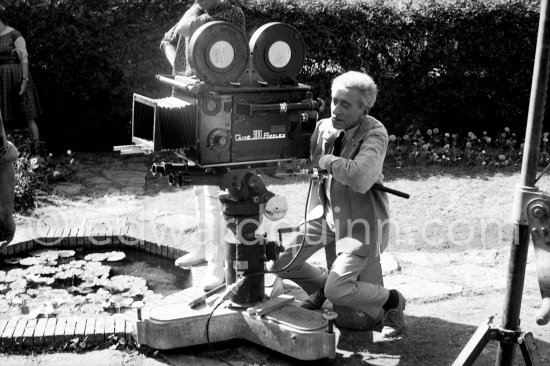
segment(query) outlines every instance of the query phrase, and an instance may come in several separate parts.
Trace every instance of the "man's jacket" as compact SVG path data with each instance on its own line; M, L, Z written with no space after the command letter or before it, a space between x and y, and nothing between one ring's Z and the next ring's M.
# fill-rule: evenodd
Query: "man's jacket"
M389 214L387 193L371 189L374 183L383 183L382 169L388 143L388 136L386 128L377 120L370 116L366 116L349 141L347 141L338 157L331 157L330 175L324 179L318 180L312 187L310 194L308 220L319 218L326 212L327 199L325 190L326 179L330 179L330 198L334 220L337 243L336 251L365 256L377 256L388 246L389 228ZM333 128L331 118L319 121L311 138L311 160L316 167L320 157L326 154L332 154L336 137L339 131Z

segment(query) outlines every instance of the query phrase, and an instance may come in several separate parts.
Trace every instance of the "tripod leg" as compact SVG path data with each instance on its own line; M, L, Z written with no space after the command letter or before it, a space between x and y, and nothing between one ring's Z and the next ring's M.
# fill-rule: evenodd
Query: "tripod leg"
M475 361L489 341L489 333L491 328L490 325L491 321L488 322L490 323L479 326L475 333L470 339L467 344L463 349L452 365L453 366L469 366L473 365Z
M520 349L522 353L526 366L538 366L542 365L539 355L538 355L536 346L533 341L534 339L531 332L522 334L517 340Z

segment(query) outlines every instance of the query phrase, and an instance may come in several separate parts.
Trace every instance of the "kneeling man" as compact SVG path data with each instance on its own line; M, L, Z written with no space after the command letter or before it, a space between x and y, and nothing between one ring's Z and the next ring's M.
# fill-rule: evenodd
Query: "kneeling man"
M382 336L393 337L401 333L404 327L404 317L405 299L399 291L357 280L359 275L373 256L378 256L387 247L389 234L388 219L388 201L386 193L372 188L375 183L383 183L382 169L388 142L388 134L383 124L368 114L377 97L377 86L369 75L358 72L347 72L334 79L332 86L331 118L319 121L311 139L311 158L313 166L327 171L326 176L311 188L304 244L297 257L289 267L285 268L297 252L304 236L299 237L269 269L276 271L284 269L278 276L295 281L311 296L301 304L304 308L320 309L326 299L337 305L345 306L359 310L376 319L382 319ZM318 250L326 246L335 244L337 256L327 271L309 264L305 261Z

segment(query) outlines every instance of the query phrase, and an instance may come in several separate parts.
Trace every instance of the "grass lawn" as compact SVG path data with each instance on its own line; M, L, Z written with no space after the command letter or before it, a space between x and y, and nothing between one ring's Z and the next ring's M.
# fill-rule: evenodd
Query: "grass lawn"
M333 364L350 366L361 365L415 366L450 365L479 326L491 315L499 316L506 286L507 261L511 242L511 225L514 188L521 178L518 169L443 167L433 166L411 167L401 169L385 168L386 185L411 194L410 200L390 196L390 208L393 224L388 251L398 262L400 269L384 277L386 286L401 289L409 299L406 310L407 330L404 338L389 342L368 340L365 334L341 331L337 347L337 359ZM166 179L146 173L147 159L114 158L110 156L81 156L77 159L78 173L71 185L79 185L79 190L69 189L47 197L49 201L35 211L32 217L18 217L18 230L32 229L34 221L42 223L63 221L77 223L86 218L106 220L129 219L139 223L189 228L189 234L195 230L197 216L193 190L189 187L182 189L169 187ZM522 329L532 331L544 359L542 364L548 364L550 328L537 326L532 318L540 305L540 296L533 259L528 264L522 308ZM289 211L283 222L293 226L302 220L308 187L308 178L294 177L278 180L263 177L270 190L287 198ZM240 343L217 346L224 359L243 360L243 365L265 364L283 366L299 364L268 349ZM475 365L494 365L496 342L490 342ZM179 357L214 357L204 348L179 351ZM545 177L538 183L542 190L550 184L550 178ZM0 364L13 361L17 364L21 360L0 356ZM180 240L197 240L186 232ZM42 363L40 358L30 360L33 365ZM194 364L187 359L178 364Z
M460 251L470 249L493 249L508 245L511 241L513 194L520 177L519 170L510 168L500 170L460 167L419 166L402 169L385 169L386 186L409 193L412 197L408 200L389 194L391 223L389 251ZM285 196L289 204L289 212L284 220L294 224L303 218L304 210L308 187L308 179L301 177L292 177L280 182L273 180L265 180L273 192ZM543 191L550 183L550 178L545 176L537 183Z

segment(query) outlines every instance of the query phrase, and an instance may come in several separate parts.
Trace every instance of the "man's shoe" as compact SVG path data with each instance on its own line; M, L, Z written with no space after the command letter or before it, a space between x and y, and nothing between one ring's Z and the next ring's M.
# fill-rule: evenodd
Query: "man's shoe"
M191 252L190 252L179 258L175 261L175 265L179 267L188 267L205 262L206 261L205 256L205 248L202 244L199 249L197 248Z
M299 307L301 307L310 310L317 310L321 308L326 300L323 289L321 289L312 294L307 298L299 303Z
M216 261L211 259L208 264L206 273L204 278L202 282L202 287L204 291L208 291L212 290L225 282L225 272L223 266L223 262Z
M385 311L384 316L382 323L383 329L382 327L381 333L384 338L390 338L398 336L403 330L405 326L404 321L404 311L406 303L406 300L402 294L398 291L399 302L397 307Z

